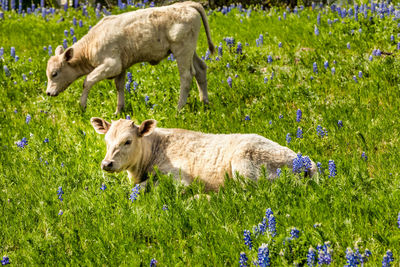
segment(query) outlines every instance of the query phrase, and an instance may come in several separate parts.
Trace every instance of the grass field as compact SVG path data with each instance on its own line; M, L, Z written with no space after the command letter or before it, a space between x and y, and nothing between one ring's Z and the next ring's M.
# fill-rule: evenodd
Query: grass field
M59 10L42 18L42 13L21 15L15 12L4 11L0 24L0 45L4 50L0 60L0 150L0 256L7 257L11 265L149 265L154 258L159 266L238 266L241 251L246 253L249 266L258 261L258 247L267 243L270 266L330 264L334 266L357 266L368 259L366 266L384 265L384 255L391 249L394 261L388 263L397 266L400 262L400 175L399 171L400 141L399 30L396 12L381 13L391 6L385 5L359 12L357 21L353 6L341 7L354 12L342 17L330 8L298 8L297 13L282 9L240 11L234 7L230 12L208 11L213 42L222 48L223 55L214 55L207 61L210 107L200 103L194 82L188 103L182 111L177 111L179 92L179 76L175 61L165 60L158 65L138 64L130 68L136 88L126 93L126 110L117 117L113 115L116 105L116 91L113 81L103 81L94 86L89 94L87 110L83 113L78 105L84 78L75 82L55 99L45 95L47 77L45 73L50 45L53 50L65 40L72 45L71 27L78 40L99 20L93 8L87 8L88 16L79 9ZM319 174L311 178L302 177L285 168L277 180L269 181L263 175L256 184L243 179L238 181L228 180L219 192L209 192L210 200L191 198L204 190L200 182L185 187L168 175L159 174L150 178L159 183L142 188L136 200L129 199L134 185L129 183L126 173L106 174L99 168L106 151L103 136L96 134L90 123L90 117L102 117L108 120L124 118L128 115L137 123L150 118L157 119L159 127L182 128L210 133L257 133L310 157L322 166ZM266 222L267 230L261 235L253 228L263 221L267 208L271 208L273 215ZM206 56L206 34L202 27L197 50L198 55ZM252 250L245 243L243 230L249 230L252 241ZM329 160L335 163L337 175L332 175ZM226 37L234 37L233 47L227 46ZM114 14L136 9L131 7L125 10L115 9ZM236 52L239 41L242 45L242 54ZM276 221L276 235L270 229ZM19 61L11 55L12 46ZM298 109L302 112L301 120L297 119ZM365 254L366 248L372 253L368 258ZM296 137L300 127L303 137ZM345 252L349 247L354 255ZM232 87L227 81L230 76Z

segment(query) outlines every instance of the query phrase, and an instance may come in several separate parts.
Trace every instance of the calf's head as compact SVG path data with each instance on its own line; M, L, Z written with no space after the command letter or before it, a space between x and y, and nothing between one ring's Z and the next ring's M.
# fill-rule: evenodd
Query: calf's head
M50 96L57 96L61 92L65 90L70 84L82 75L78 73L78 70L71 64L73 59L74 51L72 47L69 48L64 51L63 46L58 46L55 51L55 55L50 58L48 62L47 67L46 73L48 80L46 94Z
M121 119L117 121L112 121L111 124L103 119L99 118L91 118L91 123L98 134L105 134L105 138L107 149L106 155L101 165L102 169L108 172L118 172L129 169L137 165L143 155L143 147L142 145L143 137L150 135L156 126L156 120L144 120L140 126L135 125L133 121Z

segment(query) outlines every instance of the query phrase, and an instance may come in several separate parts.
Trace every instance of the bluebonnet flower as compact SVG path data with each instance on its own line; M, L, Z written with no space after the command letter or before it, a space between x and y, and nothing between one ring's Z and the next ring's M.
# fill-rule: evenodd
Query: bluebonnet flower
M43 48L44 51L47 51L47 47L45 45Z
M25 81L27 81L27 76L24 74L22 74L23 81L27 82Z
M323 136L324 138L325 132L323 130L321 125L319 125L316 127L317 135L322 138Z
M4 54L4 49L2 46L0 49L0 58L2 58Z
M303 132L301 128L299 126L296 133L297 138L303 138Z
M287 144L290 144L291 140L291 136L289 132L286 136L286 140Z
M64 167L65 166L64 163L61 163L61 167Z
M397 45L397 50L400 50L400 42L398 42Z
M273 72L272 71L270 79L273 80L275 73Z
M264 77L264 83L267 83L268 82L268 78L266 77Z
M394 42L394 36L393 33L390 37L391 42Z
M135 92L137 88L138 87L138 83L135 81L133 81L133 88Z
M268 221L268 229L272 237L275 237L277 233L276 228L276 220L273 214L271 214L270 216L269 214Z
M317 18L317 24L320 25L321 21L321 13L318 13Z
M165 203L162 208L162 210L167 211L168 209L168 207Z
M211 61L213 59L210 58L211 52L207 49L205 56L205 60Z
M307 172L311 169L312 166L310 158L308 156L305 156L303 157L304 171Z
M298 109L296 113L296 122L300 122L302 117L302 113L301 109Z
M225 41L227 46L231 48L232 47L234 46L235 42L234 38L232 37L226 37L222 39Z
M26 117L26 121L25 119L27 125L28 124L29 124L31 120L31 116L28 114Z
M73 43L74 45L77 41L76 35L75 37L74 35L72 39Z
M342 120L338 120L338 127L341 128L343 127L343 124Z
M366 161L367 161L367 157L365 153L366 152L362 152L361 156L363 160L364 159Z
M103 183L101 187L99 188L103 191L107 188L105 184Z
M281 113L278 118L281 119L283 119L283 115Z
M248 258L245 253L246 252L240 252L240 256L239 261L240 267L248 267L247 260L248 262Z
M144 101L145 99L145 103L148 104L149 100L149 96L146 95Z
M129 94L131 91L131 83L128 81L125 85L125 87Z
M222 43L220 43L218 47L218 55L221 56L223 55L223 50Z
M249 115L246 115L245 117L245 121L250 121L250 119Z
M399 229L400 229L400 211L398 214L397 224Z
M317 26L315 24L314 29L314 33L317 37L319 34L319 30Z
M329 63L330 62L326 61L324 63L324 67L326 70L329 66Z
M356 76L354 74L353 79L357 84L358 81Z
M226 66L228 68L230 68L230 64L228 62Z
M362 267L364 264L364 263L368 262L369 257L372 255L371 251L370 251L367 249L365 249L365 251L361 256L358 249L357 247L356 252L360 261Z
M279 168L278 167L276 173L279 178L281 174L281 169Z
M313 267L316 266L316 252L314 248L310 247L307 254L307 264L309 267Z
M351 47L349 41L347 44L347 48L350 49Z
M15 48L16 47L11 47L11 57L15 58L16 53Z
M19 56L17 54L15 57L15 62L18 62L19 60Z
M1 259L1 264L4 265L10 264L9 259L9 257L5 256L4 255L2 261Z
M157 260L153 258L154 259L151 259L150 263L150 267L156 267L157 263Z
M320 266L324 264L328 265L331 263L332 259L330 246L329 242L325 242L325 244L321 246L322 245L318 245L317 247L318 253L318 265Z
M270 119L269 124L272 125L272 120L271 121Z
M74 36L74 32L75 34L74 29L74 28L71 27L70 30L70 35L73 36Z
M376 56L381 56L381 52L380 49L377 49L376 52Z
M268 55L267 60L268 63L272 63L273 60L271 55Z
M43 142L45 143L49 143L49 139L47 138L45 138Z
M318 74L318 69L317 64L315 61L313 64L313 72L317 74Z
M283 12L283 18L286 19L286 12Z
M250 251L252 249L252 245L251 234L249 230L244 230L244 239L245 245L247 245Z
M324 174L323 173L322 163L321 162L317 162L317 167L320 174Z
M240 42L237 43L236 53L238 54L242 54L242 43Z
M257 256L258 261L257 262L260 267L263 267L270 266L270 262L269 253L268 245L263 243L259 248L258 251L258 258Z
M73 25L76 26L77 25L77 21L75 17L73 17Z
M126 115L126 120L131 120L131 119L130 115Z
M61 186L60 186L57 191L58 198L60 201L64 201L63 200L62 196L64 193Z
M362 79L363 75L362 71L359 71L358 76L360 79L361 77Z
M359 30L359 33L362 33L362 28L359 28L358 32Z
M333 160L329 160L328 164L329 172L329 174L330 172L329 177L335 177L337 175L336 166Z
M265 215L268 219L272 214L273 216L273 212L271 208L267 208L265 214Z
M24 148L28 143L28 142L27 138L23 137L22 139L16 142L16 145L21 148Z
M294 239L300 238L299 237L299 230L297 228L293 227L290 232L291 237L289 238L293 240Z
M140 193L140 188L141 188L139 184L136 184L134 188L133 187L132 192L129 198L133 203L134 200L138 200L137 199Z
M304 165L303 160L302 154L300 153L298 153L296 158L294 159L293 160L293 172L295 173L299 173L301 172Z
M227 81L228 85L232 88L232 81L233 81L231 77L228 77Z
M65 37L68 37L69 31L65 29L64 32Z
M382 267L390 267L391 265L390 263L394 261L393 255L391 251L389 249L383 257L382 263Z
M346 267L354 267L358 266L359 262L359 258L357 254L352 251L351 248L347 248L346 251L346 255L345 255L347 262Z
M6 76L9 77L11 74L7 66L5 65L4 64L3 68Z
M83 27L83 23L82 20L79 20L79 27Z

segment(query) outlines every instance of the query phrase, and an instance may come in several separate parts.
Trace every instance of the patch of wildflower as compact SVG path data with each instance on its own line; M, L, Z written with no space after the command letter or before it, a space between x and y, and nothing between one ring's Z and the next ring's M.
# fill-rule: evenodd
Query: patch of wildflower
M153 258L154 259L151 259L150 263L150 267L155 267L157 264L157 260Z
M101 187L99 188L103 191L107 188L105 184L103 183Z
M325 242L324 245L319 245L316 247L318 252L318 265L320 266L324 264L328 265L331 263L332 259L332 254L331 256L332 249L330 248L330 244L329 242Z
M323 129L321 125L319 125L316 127L317 135L322 138L323 137L327 134L326 133Z
M277 168L277 169L276 173L279 178L281 176L281 172L282 172L280 168Z
M28 141L26 137L23 137L22 139L16 142L16 144L19 148L23 148L28 145Z
M248 267L247 261L248 263L248 258L245 253L246 252L240 252L240 256L239 261L240 267Z
M299 238L299 230L297 228L293 227L290 232L290 236L291 234L290 238L291 240Z
M228 77L227 82L230 87L231 89L232 87L232 83L233 81L231 77Z
M57 191L58 199L61 201L63 201L63 197L62 197L64 193L64 191L63 191L61 186L60 186Z
M244 230L244 242L247 247L248 245L249 250L253 249L252 248L252 243L251 234L249 230Z
M302 112L299 108L296 113L296 122L300 122L302 117Z
M134 188L133 187L132 192L129 198L132 202L136 200L137 200L138 197L140 193L140 188L141 188L139 184L136 184Z
M393 254L389 249L383 257L382 263L382 267L389 267L391 266L391 262L393 262L394 261Z
M9 257L7 256L3 256L3 260L2 258L1 263L2 265L6 265L10 264L9 259Z
M26 124L29 124L31 120L31 116L29 114L27 115L25 120Z
M361 156L363 160L367 161L368 157L366 156L365 152L362 152Z
M291 136L289 132L286 136L286 140L287 144L290 144L291 140Z
M337 175L336 166L333 160L329 160L328 164L329 174L330 172L329 177L335 177Z
M313 267L316 266L316 250L312 247L310 247L307 254L307 264L309 267Z
M257 261L258 266L263 267L270 266L270 261L268 245L263 243L259 248L258 250Z
M293 159L293 172L296 173L308 172L311 168L311 161L308 156L304 156L304 158L301 153L298 153L296 158Z
M301 128L299 126L296 133L297 138L303 138L303 132Z

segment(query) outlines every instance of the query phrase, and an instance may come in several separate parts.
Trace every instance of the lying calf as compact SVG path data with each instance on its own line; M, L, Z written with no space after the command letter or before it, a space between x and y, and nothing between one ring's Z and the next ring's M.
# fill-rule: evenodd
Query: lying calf
M238 173L250 179L257 180L260 175L261 166L264 165L269 174L269 178L275 178L277 169L286 166L292 166L293 162L297 155L290 149L256 134L208 134L180 129L156 128L156 120L146 120L139 126L135 125L133 121L121 119L110 123L100 118L92 118L91 122L97 133L104 134L107 146L107 153L101 165L104 171L113 172L127 171L130 179L137 183L145 182L148 173L153 172L154 165L158 167L161 173L171 173L186 184L190 184L197 176L205 184L207 190L217 190L224 182L226 172L231 178ZM311 167L307 172L312 175L316 172L316 165L311 161Z

